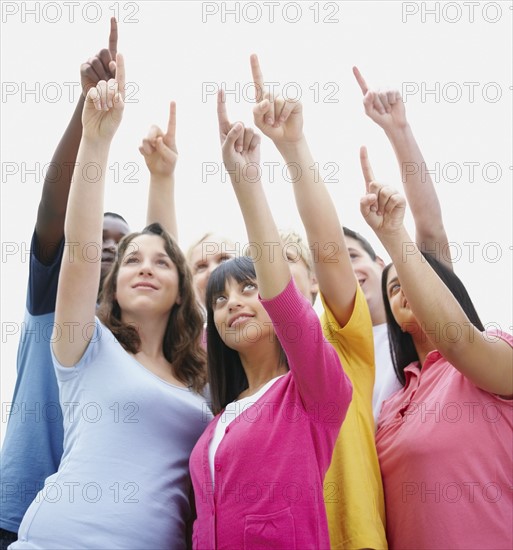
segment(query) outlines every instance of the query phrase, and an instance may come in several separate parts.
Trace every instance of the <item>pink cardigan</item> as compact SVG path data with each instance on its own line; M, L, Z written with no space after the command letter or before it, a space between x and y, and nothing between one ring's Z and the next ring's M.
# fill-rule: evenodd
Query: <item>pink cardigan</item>
M290 371L276 382L268 391L230 424L215 456L215 487L211 477L208 460L208 449L220 414L210 424L197 442L189 460L196 501L197 517L193 531L193 549L302 548L329 548L329 538L323 494L323 480L330 463L335 442L351 400L352 386L333 347L324 339L319 321L310 303L299 293L292 280L285 290L275 298L261 301L272 319L275 331L287 356Z

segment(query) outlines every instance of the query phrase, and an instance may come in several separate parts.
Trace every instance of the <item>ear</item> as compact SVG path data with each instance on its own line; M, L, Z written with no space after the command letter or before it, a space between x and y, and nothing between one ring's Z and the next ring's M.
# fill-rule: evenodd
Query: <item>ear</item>
M178 295L176 299L176 300L175 304L180 305L182 304L182 300L180 295Z

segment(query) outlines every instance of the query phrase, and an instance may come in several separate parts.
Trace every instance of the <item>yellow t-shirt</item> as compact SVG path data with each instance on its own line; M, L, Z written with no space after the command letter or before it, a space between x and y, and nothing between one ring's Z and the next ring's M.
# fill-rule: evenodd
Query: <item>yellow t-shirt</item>
M321 295L324 311L321 317L324 335L337 351L344 369L353 384L353 397L336 443L331 464L324 481L324 497L328 519L331 549L386 549L384 494L375 443L375 432L372 405L372 400L375 371L372 323L367 303L362 291L358 285L352 317L342 329Z

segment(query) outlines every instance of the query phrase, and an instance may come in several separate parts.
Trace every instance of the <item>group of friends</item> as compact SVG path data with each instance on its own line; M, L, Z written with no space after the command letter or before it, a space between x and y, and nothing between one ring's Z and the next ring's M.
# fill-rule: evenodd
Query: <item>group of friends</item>
M167 130L152 126L140 149L150 173L147 228L132 233L123 217L103 208L108 151L124 115L125 64L117 49L118 24L112 19L109 46L81 66L82 95L51 162L55 167L71 162L77 167L71 179L65 170L45 180L32 240L26 311L18 352L16 388L2 454L1 549L234 549L251 548L314 549L513 548L513 336L497 330L486 331L449 258L432 255L423 250L448 250L438 195L429 176L404 171L402 179L405 196L374 177L366 148L359 151L364 183L360 212L393 261L387 267L365 238L342 225L328 190L317 172L304 132L302 104L267 93L258 57L250 56L255 89L254 124L273 143L288 166L299 166L301 177L292 177L293 194L308 239L278 231L259 179L261 134L230 119L222 90L217 105L222 157L245 222L250 255L235 257L229 239L208 232L184 254L178 246L174 196L176 162L176 105L171 101ZM397 91L373 92L355 67L366 114L385 131L400 165L424 162ZM101 167L100 180L92 184L80 168L92 161ZM102 243L102 261L90 261L87 252L89 243ZM414 240L403 224L407 205L412 211L416 231ZM52 338L35 338L43 326L53 327ZM312 306L319 298L324 311L319 319ZM15 414L23 408L35 414Z

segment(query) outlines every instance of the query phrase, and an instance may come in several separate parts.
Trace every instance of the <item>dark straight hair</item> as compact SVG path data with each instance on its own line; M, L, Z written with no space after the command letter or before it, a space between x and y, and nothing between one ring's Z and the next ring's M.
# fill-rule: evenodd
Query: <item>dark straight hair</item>
M393 316L390 306L387 289L387 281L389 271L393 264L388 264L384 270L382 276L382 292L386 315L390 349L395 372L398 379L404 387L405 381L404 369L411 363L419 360L412 336L408 333L403 331ZM425 259L456 299L473 325L480 331L484 331L485 329L480 319L468 293L465 287L456 274L432 256L428 254L422 253Z
M211 274L208 283L206 294L207 324L207 351L208 377L213 413L218 414L243 391L248 388L248 381L238 352L226 345L220 336L214 322L214 303L217 296L225 292L227 280L232 279L238 283L245 283L258 284L252 258L242 256L222 263ZM281 361L287 364L285 354L282 349Z

